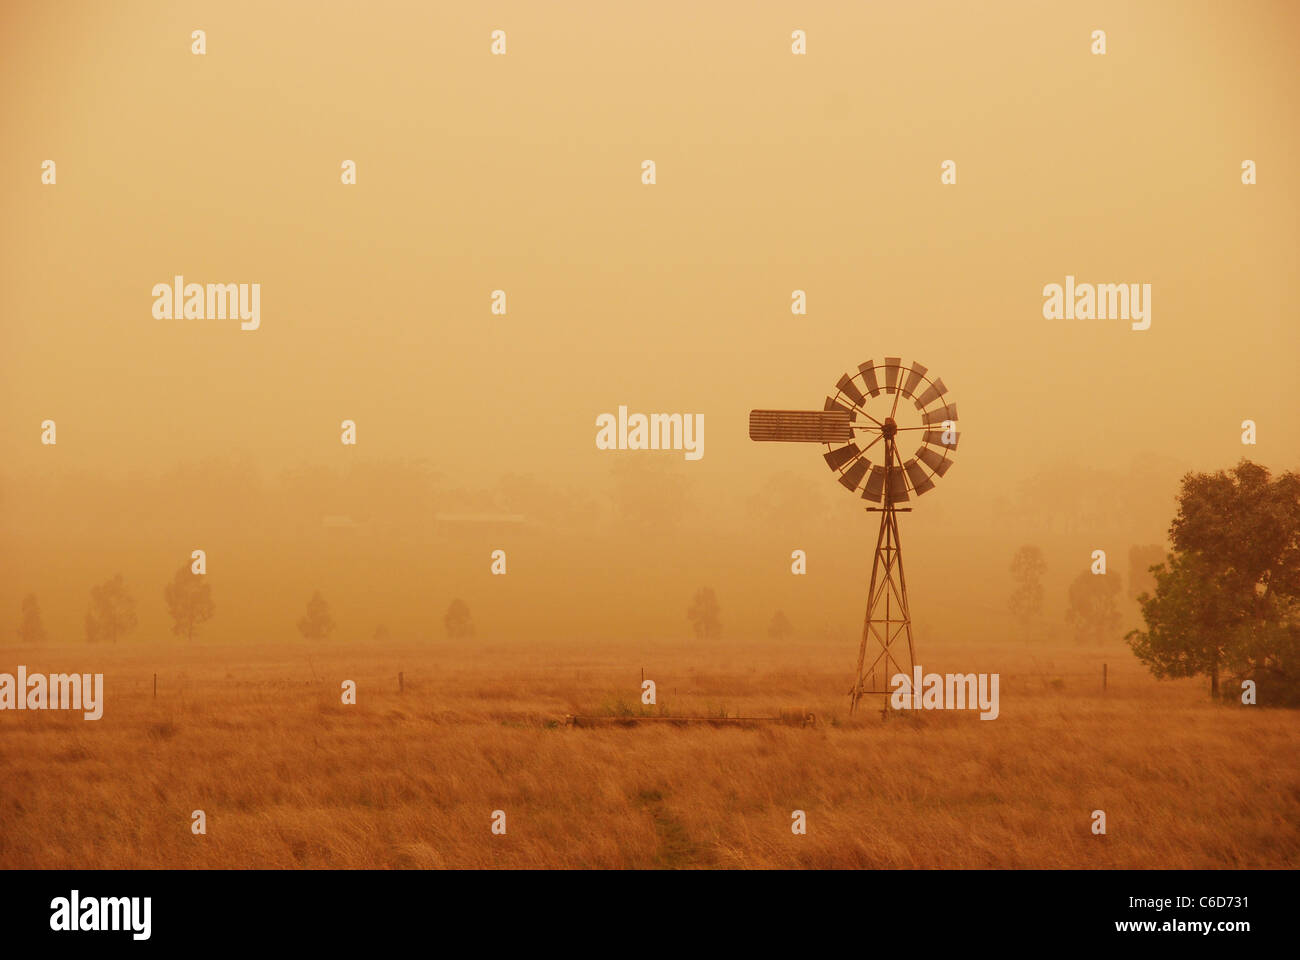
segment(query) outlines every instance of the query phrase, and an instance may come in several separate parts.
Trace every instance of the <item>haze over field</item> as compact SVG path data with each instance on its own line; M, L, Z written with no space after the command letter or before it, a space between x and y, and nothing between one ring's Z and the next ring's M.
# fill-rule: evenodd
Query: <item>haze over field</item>
M1288 48L1298 13L1284 2L1196 12L1174 3L1068 8L942 4L883 10L847 3L792 15L785 6L620 8L507 4L486 13L387 3L366 9L236 4L201 10L210 52L190 54L197 10L133 2L62 18L42 4L8 4L3 15L0 192L12 228L0 236L0 612L34 590L55 639L78 639L89 587L120 571L138 599L141 639L166 635L160 588L193 548L207 549L217 613L201 640L252 641L290 631L314 588L331 600L341 637L434 634L450 598L463 594L486 632L600 639L679 635L690 594L703 584L718 590L727 633L760 632L779 606L802 635L857 629L875 529L810 447L751 443L744 422L751 407L816 409L843 371L891 354L943 376L962 412L958 466L902 520L914 609L921 626L951 634L1004 609L1009 557L1025 541L1045 548L1050 619L1059 620L1066 585L1097 547L1122 571L1129 545L1162 542L1181 472L1229 467L1244 453L1278 471L1295 465L1300 438L1295 312L1287 306L1300 257L1296 127L1278 122L1300 93ZM596 450L594 418L618 408L705 414L705 455ZM1123 320L1044 321L1042 288L1065 279L1153 284L1151 329L1134 333ZM261 329L221 320L154 320L150 288L179 274L194 282L260 282ZM438 521L439 514L523 514L522 525ZM1098 24L1110 31L1107 56L1090 56L1088 34ZM509 55L489 56L490 30L507 26ZM489 577L489 552L507 550L509 576ZM789 576L790 550L808 551L808 577ZM790 56L792 27L808 31L810 55ZM939 162L957 161L958 185L940 187ZM1260 163L1258 185L1239 182L1244 157ZM1239 443L1244 418L1259 422L1258 446ZM358 163L357 186L339 185L341 160ZM808 316L790 315L793 289L808 291ZM357 446L339 444L341 420L358 423ZM58 446L39 443L44 418L57 420ZM57 186L39 182L44 158L58 160ZM508 292L508 315L489 313L492 290ZM640 184L642 159L657 160L658 184Z

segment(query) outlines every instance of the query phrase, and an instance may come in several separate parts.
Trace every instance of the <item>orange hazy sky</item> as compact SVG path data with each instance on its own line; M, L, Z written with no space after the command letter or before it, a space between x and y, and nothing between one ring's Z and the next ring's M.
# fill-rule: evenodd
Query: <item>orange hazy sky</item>
M1300 12L1294 3L542 3L6 3L0 17L0 194L5 214L0 249L0 616L34 589L54 634L77 640L89 587L120 569L137 588L143 634L165 634L161 586L194 546L211 545L217 636L289 633L312 588L333 597L343 631L368 636L377 621L432 635L451 595L465 595L482 622L507 630L616 636L680 630L691 591L715 584L733 630L761 631L776 605L790 609L797 628L843 630L859 621L875 526L808 445L752 444L745 429L751 407L817 409L842 372L887 354L920 361L945 380L962 413L958 464L903 522L916 618L953 631L1005 603L1007 561L1020 542L1043 542L1058 588L1087 563L1089 549L1160 541L1181 471L1227 468L1244 454L1277 470L1297 467L1300 223L1295 48ZM705 455L596 450L594 417L618 408L705 415ZM178 274L193 282L261 283L261 329L241 332L237 320L155 320L151 287ZM1151 329L1133 332L1125 320L1044 320L1042 287L1065 279L1152 285ZM437 522L439 513L524 514L525 524ZM509 550L506 582L489 578L488 552ZM790 549L809 549L809 577L789 575ZM490 55L491 30L507 31L507 56ZM807 290L808 316L790 314L792 290ZM357 421L358 445L339 443L341 420ZM490 314L492 290L507 291L508 315ZM1242 446L1240 423L1257 421L1258 445ZM324 515L349 515L357 528L322 528ZM807 56L791 55L792 30L807 31ZM57 421L58 445L40 444L44 419ZM957 185L940 184L942 161L957 162ZM342 161L356 161L357 185L340 184ZM1089 52L1094 29L1106 30L1107 55ZM206 30L207 54L191 54L192 30ZM1241 184L1244 159L1257 162L1258 184ZM657 184L641 184L644 159L657 162ZM57 184L41 184L44 160L57 162Z

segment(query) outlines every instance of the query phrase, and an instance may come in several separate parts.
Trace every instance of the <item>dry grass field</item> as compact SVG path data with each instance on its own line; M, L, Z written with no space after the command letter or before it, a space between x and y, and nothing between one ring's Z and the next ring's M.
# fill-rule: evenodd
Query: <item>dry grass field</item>
M594 642L565 647L441 640L407 648L282 645L259 647L0 648L0 671L103 671L106 688L104 719L88 723L77 713L34 711L0 713L0 868L304 867L491 868L1295 867L1300 860L1300 727L1294 712L1212 705L1201 681L1156 683L1123 647L1041 649L1018 643L962 656L959 647L922 646L925 669L1000 672L1001 717L982 722L974 712L847 715L845 696L855 651L840 645L667 644L631 649ZM639 712L640 668L659 685L659 711L734 716L813 712L817 725L565 727L563 715ZM340 704L340 683L349 678L359 685L356 706ZM1090 813L1106 811L1108 835L1092 835ZM206 812L208 835L191 834L191 811ZM789 830L795 808L808 814L807 836ZM491 813L506 811L507 835L491 834ZM1101 663L1110 664L1109 687L1101 691Z

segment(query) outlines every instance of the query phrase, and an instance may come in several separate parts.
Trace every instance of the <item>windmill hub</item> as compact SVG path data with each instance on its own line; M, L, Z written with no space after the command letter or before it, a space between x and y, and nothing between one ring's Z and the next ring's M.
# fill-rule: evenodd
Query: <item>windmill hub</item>
M755 410L750 412L749 435L754 440L825 443L824 459L844 487L875 505L867 508L882 513L873 566L855 684L850 692L852 713L863 694L890 694L890 678L900 673L911 677L915 663L910 613L902 565L896 504L927 493L950 468L960 434L956 430L957 409L941 379L929 377L927 368L915 362L905 369L900 358L887 356L882 364L867 360L855 374L843 374L821 411ZM896 419L901 399L910 399L916 411L901 428ZM898 444L909 438L919 442L912 457L904 460Z

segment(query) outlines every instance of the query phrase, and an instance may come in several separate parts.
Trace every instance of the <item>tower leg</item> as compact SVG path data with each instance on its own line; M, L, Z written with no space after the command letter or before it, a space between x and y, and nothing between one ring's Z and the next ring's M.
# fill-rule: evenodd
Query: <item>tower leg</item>
M909 607L900 548L897 514L889 494L889 481L894 453L891 442L886 452L886 481L884 502L874 558L866 613L860 647L855 684L851 692L850 713L854 712L862 696L877 694L888 696L891 692L890 679L901 672L911 679L914 662L914 648Z

